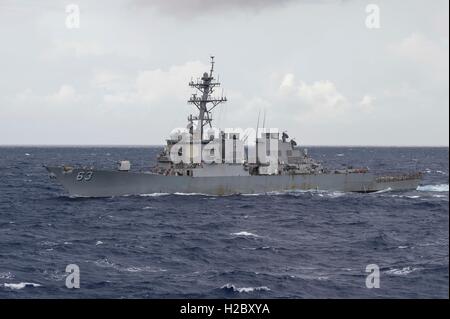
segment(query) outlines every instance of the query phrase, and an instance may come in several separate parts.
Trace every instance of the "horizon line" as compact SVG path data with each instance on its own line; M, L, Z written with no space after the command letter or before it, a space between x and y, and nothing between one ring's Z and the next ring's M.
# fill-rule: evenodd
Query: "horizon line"
M166 144L0 144L0 147L69 147L67 148L74 147L162 147ZM449 148L449 145L387 145L375 144L371 145L355 144L343 144L339 145L321 144L312 144L308 145L299 145L302 147L380 147L405 148L409 147L420 148Z

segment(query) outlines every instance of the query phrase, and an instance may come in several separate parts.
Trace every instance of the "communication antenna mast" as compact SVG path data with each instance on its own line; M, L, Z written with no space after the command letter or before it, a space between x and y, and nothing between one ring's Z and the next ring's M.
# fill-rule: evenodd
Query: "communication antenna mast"
M199 111L198 116L192 116L192 120L198 121L197 130L199 130L200 135L200 139L203 140L203 127L209 124L210 127L212 127L212 116L211 111L218 105L223 102L227 101L226 96L216 97L211 96L214 92L215 88L220 86L220 82L216 81L213 75L215 62L213 54L210 57L210 62L211 66L209 74L207 72L203 73L203 76L195 82L190 81L188 85L198 90L201 93L199 97L195 93L191 95L190 100L189 98L188 103L195 105Z
M259 126L260 116L261 110L259 110L258 114L256 130L255 144L256 156L256 161L257 165L259 163L258 156L258 138Z
M266 119L266 109L264 109L263 118L263 126L262 126L265 130L266 125L265 127Z

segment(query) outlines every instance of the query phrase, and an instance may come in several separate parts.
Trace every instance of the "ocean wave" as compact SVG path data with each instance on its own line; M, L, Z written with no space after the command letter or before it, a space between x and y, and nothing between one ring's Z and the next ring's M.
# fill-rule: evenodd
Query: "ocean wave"
M306 194L309 194L314 196L325 197L336 198L350 194L342 191L321 190L315 189L308 189L304 190L300 189L293 189L295 190L278 191L274 191L263 194L262 195L278 196L282 195L295 196L302 196Z
M326 194L328 195L328 196L332 198L336 198L346 195L346 193L338 191L334 191Z
M66 279L67 275L67 273L58 271L59 270L44 270L43 273L44 277L49 280L54 281L62 281Z
M175 192L174 195L183 196L216 196L214 195L202 193L187 193L179 192Z
M155 197L164 196L171 195L168 193L150 193L148 194L139 194L140 197Z
M268 246L264 246L260 247L244 247L241 249L246 250L264 250L273 249L272 247Z
M14 275L10 272L0 272L0 279L13 279L14 277Z
M242 232L231 233L230 235L236 236L251 237L261 237L258 235L254 234L250 232L244 231L240 231Z
M160 268L148 266L140 267L130 266L132 267L128 267L121 270L134 273L143 272L148 272L152 273L157 272L164 272L168 270Z
M393 188L389 187L385 189L384 189L374 192L374 194L377 194L384 193L392 191L392 189Z
M154 273L155 272L164 272L168 270L162 268L150 266L124 266L116 264L110 261L106 258L105 258L95 261L94 260L94 264L100 267L105 268L111 268L120 272L129 272L133 273L146 272Z
M417 189L418 191L429 192L449 192L449 184L439 184L435 185L430 185L418 186Z
M386 271L383 273L390 275L407 275L415 271L421 270L423 268L415 268L408 266L409 267L400 268L402 269L393 268Z
M41 285L41 284L25 282L22 282L18 283L4 283L4 287L12 289L18 289L16 290L22 289L26 287L40 287Z
M221 289L234 292L243 293L259 292L264 291L270 291L271 289L265 286L253 287L236 287L235 285L228 283L221 287Z

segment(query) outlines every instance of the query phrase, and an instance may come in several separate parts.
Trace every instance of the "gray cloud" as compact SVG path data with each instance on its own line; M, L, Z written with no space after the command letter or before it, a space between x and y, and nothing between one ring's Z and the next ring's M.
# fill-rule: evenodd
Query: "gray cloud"
M310 4L314 3L335 2L340 0L243 0L164 0L134 0L131 6L139 8L143 7L154 8L166 14L181 16L195 16L210 13L222 13L228 11L241 11L258 12L265 9L284 6L290 3L306 3Z
M185 126L186 115L196 111L185 103L190 93L187 83L192 76L197 77L207 68L209 53L216 55L216 68L229 101L212 116L220 127L255 127L259 110L267 109L267 125L287 130L305 144L413 145L448 145L448 53L448 0L437 0L431 5L425 0L408 1L408 15L403 1L377 0L381 8L381 30L368 30L364 22L367 14L364 1L320 1L326 5L303 5L306 1L220 2L144 2L129 0L97 1L77 0L81 13L81 28L72 30L65 27L65 4L50 0L41 0L39 4L0 0L0 38L2 45L0 52L0 144L161 144L173 128ZM205 13L201 18L195 19L197 12ZM191 15L185 19L177 19L182 15ZM135 10L130 9L130 2L135 4Z

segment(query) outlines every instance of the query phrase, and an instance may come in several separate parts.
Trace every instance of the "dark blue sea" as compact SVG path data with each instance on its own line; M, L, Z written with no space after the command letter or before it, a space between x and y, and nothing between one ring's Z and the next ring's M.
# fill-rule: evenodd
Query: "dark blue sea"
M62 188L49 178L43 164L79 164L113 168L118 160L129 159L136 170L145 169L155 164L154 159L160 147L1 147L0 152L0 298L335 298L449 298L449 148L390 148L310 147L309 154L331 168L344 165L365 166L378 173L424 171L423 184L416 190L405 192L386 191L368 194L310 191L254 195L210 196L195 194L129 196L99 199L68 197ZM80 289L65 288L67 264L77 264L80 270ZM377 264L380 270L380 288L367 289L365 268L369 264Z

